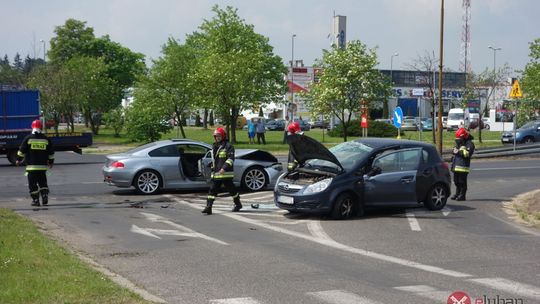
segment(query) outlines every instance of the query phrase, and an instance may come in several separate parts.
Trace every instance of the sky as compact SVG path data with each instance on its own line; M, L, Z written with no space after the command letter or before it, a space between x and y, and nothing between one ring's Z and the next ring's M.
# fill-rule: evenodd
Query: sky
M322 49L328 49L331 43L328 37L332 30L332 16L337 15L347 16L347 40L359 40L370 48L376 48L380 69L402 69L409 69L414 60L427 52L438 58L439 50L441 0L276 0L231 0L227 1L209 0L46 0L28 0L22 1L0 0L0 56L7 54L11 61L17 52L23 56L43 58L43 40L47 51L56 26L62 26L69 17L87 22L87 26L92 27L96 36L109 35L111 39L134 51L145 54L147 64L160 57L162 45L171 37L184 41L187 34L194 32L203 21L214 16L210 8L216 4L223 8L229 5L238 9L238 14L248 23L254 25L255 31L267 37L276 54L286 63L292 58L292 34L297 35L294 39L294 59L303 59L305 65L313 65L315 58L321 58ZM495 55L497 68L506 63L514 70L521 71L529 60L529 43L540 37L540 0L471 0L470 43L472 70L477 73L493 68ZM462 0L445 0L443 66L456 72L459 68L463 17ZM487 46L502 48L495 52Z

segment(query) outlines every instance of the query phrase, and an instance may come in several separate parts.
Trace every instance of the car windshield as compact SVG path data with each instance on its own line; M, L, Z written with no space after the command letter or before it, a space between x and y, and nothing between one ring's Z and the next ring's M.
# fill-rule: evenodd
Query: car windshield
M453 120L460 120L464 118L464 114L462 113L450 113L448 117L448 119Z
M521 129L526 129L538 127L540 126L540 122L536 121L531 121L529 122L524 125L519 128Z
M374 149L362 143L354 141L347 142L342 143L329 149L330 152L334 154L345 170L351 170ZM307 167L315 167L324 170L338 172L340 169L338 165L328 161L317 159L313 159L306 162Z

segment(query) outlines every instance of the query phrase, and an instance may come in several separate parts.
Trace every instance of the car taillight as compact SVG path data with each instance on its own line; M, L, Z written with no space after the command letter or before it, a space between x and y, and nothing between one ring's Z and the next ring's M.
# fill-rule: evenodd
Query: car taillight
M442 167L448 170L449 168L448 164L446 162L442 162Z
M124 163L123 163L119 161L114 161L110 166L114 168L123 168L125 167Z

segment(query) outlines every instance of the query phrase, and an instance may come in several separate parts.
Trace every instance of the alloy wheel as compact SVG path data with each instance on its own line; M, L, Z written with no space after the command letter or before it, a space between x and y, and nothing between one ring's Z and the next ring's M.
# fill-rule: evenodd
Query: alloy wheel
M260 169L256 168L252 169L250 169L245 175L244 179L244 183L247 188L252 191L255 191L260 190L265 186L266 182L266 177L264 173Z
M139 174L137 181L137 189L141 192L145 194L150 194L154 193L158 190L159 186L160 183L159 178L156 173L150 171L146 171Z

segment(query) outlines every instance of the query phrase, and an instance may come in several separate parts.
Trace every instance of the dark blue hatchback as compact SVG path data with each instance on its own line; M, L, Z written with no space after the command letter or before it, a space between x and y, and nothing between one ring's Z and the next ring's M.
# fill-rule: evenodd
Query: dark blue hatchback
M343 143L329 149L310 137L303 135L293 135L288 138L292 153L299 165L296 169L281 176L276 183L274 191L274 201L279 208L295 212L318 213L329 214L336 219L344 219L356 215L362 215L366 207L375 206L408 206L422 203L430 210L441 210L445 205L450 192L450 176L448 165L441 159L433 145L421 142L378 138L360 139Z

